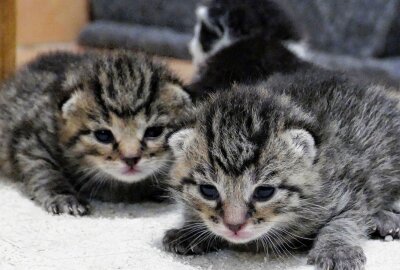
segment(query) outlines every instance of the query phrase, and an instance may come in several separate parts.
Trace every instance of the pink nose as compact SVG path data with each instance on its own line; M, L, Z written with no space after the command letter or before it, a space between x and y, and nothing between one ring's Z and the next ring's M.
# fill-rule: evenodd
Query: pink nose
M141 157L139 156L137 157L126 157L120 158L130 167L132 167L138 163Z
M245 226L245 223L241 223L243 224L225 224L228 228L230 230L236 234L238 232Z

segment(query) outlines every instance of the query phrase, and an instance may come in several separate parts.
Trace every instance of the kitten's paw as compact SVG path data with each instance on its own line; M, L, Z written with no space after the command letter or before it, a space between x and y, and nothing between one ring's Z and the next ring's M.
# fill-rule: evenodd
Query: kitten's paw
M366 258L363 251L361 247L357 246L349 246L346 245L334 247L332 246L319 249L315 248L311 250L308 256L308 264L314 264L318 270L361 270L365 268Z
M400 238L400 214L390 211L383 210L378 212L378 213L374 215L374 220L376 227L376 232L380 237L384 238L387 236L391 236L394 238Z
M55 214L60 214L65 213L77 216L81 216L89 214L89 206L87 202L78 199L73 195L57 195L52 197L48 198L44 204L45 209L50 213Z
M195 237L186 230L172 229L167 231L163 239L163 245L166 250L170 252L176 253L182 255L193 255L204 254L211 251L215 251L216 250L212 247L207 246L204 244L208 244L208 241L203 241L204 243L198 243L202 240L198 238L196 242L196 237L200 235L195 233L194 234Z

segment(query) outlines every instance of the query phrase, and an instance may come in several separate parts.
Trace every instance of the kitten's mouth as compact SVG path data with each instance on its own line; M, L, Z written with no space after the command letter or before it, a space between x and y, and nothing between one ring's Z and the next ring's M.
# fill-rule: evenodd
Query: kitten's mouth
M253 241L256 237L256 235L250 230L246 228L235 232L230 230L226 228L221 228L217 229L212 229L213 232L218 235L222 237L228 241L235 244L244 244Z
M247 243L251 241L252 239L252 234L248 232L239 232L235 233L231 232L227 232L224 237L229 241L233 243Z
M143 163L145 164L137 164L133 167L125 165L126 166L121 166L121 164L117 164L117 166L113 166L108 168L103 169L104 172L111 176L116 180L128 183L133 183L138 182L144 180L153 175L163 167L163 164L155 163L149 164Z
M122 173L124 175L133 175L141 172L138 168L134 167L128 167L124 169Z
M244 244L249 242L253 240L253 234L247 231L240 231L235 233L231 231L227 231L223 236L225 239L233 243L238 244Z

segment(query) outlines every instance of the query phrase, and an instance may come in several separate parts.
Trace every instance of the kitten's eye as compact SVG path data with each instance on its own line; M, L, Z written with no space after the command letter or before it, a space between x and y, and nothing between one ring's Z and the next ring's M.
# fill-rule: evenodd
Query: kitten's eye
M202 184L204 185L200 185L199 188L200 192L205 199L210 200L216 200L219 198L219 194L218 191L215 186L206 184Z
M262 202L269 200L274 194L275 192L275 188L270 186L260 186L256 188L253 194L253 199L257 201Z
M96 130L94 133L94 135L98 141L102 143L107 144L114 142L114 137L111 131L109 130L103 129L105 130Z
M146 138L154 138L158 137L163 133L164 129L164 127L162 126L153 126L155 127L150 127L146 129L144 136Z

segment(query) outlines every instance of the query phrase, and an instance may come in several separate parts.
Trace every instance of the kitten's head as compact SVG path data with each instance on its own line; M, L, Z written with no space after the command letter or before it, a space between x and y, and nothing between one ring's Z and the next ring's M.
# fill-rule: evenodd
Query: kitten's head
M184 92L179 81L168 72L165 67L161 66L145 56L126 52L117 52L106 54L94 53L85 56L86 60L80 67L72 68L66 74L62 87L65 98L60 101L60 112L59 136L66 156L77 164L82 172L103 179L114 179L130 183L139 181L158 172L165 171L171 162L171 156L167 143L167 137L179 124L179 119L189 111L191 104L188 94Z
M299 37L298 33L291 21L285 10L272 0L254 0L250 1L236 0L206 0L203 5L199 6L196 11L197 21L194 36L190 44L190 48L195 64L201 64L210 56L224 48L229 46L239 40L256 36L261 36L267 39L278 41L289 40L297 40Z
M289 231L289 227L294 226L303 214L302 209L310 209L310 203L319 189L318 172L315 163L318 154L314 120L308 115L293 105L287 97L270 97L257 92L256 89L234 90L216 95L199 110L194 128L181 130L170 137L169 141L177 161L171 171L171 184L177 196L189 210L215 234L233 243L246 243L285 230Z

